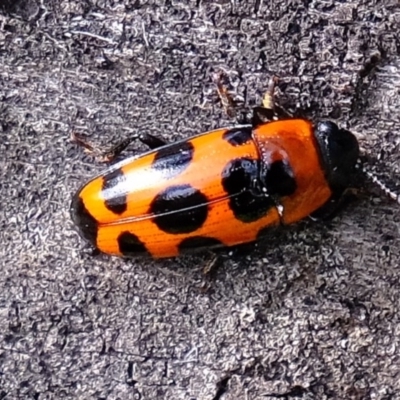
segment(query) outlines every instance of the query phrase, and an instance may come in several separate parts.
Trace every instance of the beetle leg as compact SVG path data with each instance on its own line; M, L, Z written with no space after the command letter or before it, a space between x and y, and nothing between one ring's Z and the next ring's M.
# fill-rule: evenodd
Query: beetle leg
M220 258L219 255L216 254L212 252L210 252L210 259L208 260L203 268L203 274L206 275L210 276L212 272L216 270L217 265Z
M138 137L134 136L123 140L116 145L110 148L105 150L101 148L97 147L93 145L86 139L80 135L72 131L71 137L71 141L75 143L84 148L84 151L89 154L96 158L100 162L108 163L112 161L133 141L138 139Z
M205 293L211 288L214 274L217 269L219 265L220 259L219 255L218 255L212 251L209 251L210 256L206 261L203 267L202 283L201 284L200 288L201 292Z
M272 110L275 116L279 118L286 118L293 116L285 109L276 102L275 93L275 89L279 79L277 76L272 76L269 81L267 90L263 98L262 104L262 108L268 110Z
M216 86L218 95L222 104L224 110L228 117L233 118L237 115L236 109L237 105L232 96L229 92L227 86L224 84L223 79L224 76L222 72L218 72L213 75L213 80Z
M269 81L267 90L265 94L264 95L262 103L262 107L266 109L275 110L275 88L278 81L278 77L276 76L272 76Z
M92 145L85 139L80 135L75 132L71 132L71 134L70 138L71 142L75 143L84 148L84 151L90 154L91 154L97 151L94 147L93 145Z
M147 145L151 149L155 149L159 147L163 146L168 143L162 139L156 137L147 133L142 134L138 135L134 135L121 141L115 145L110 148L105 150L94 146L82 136L74 132L71 135L71 141L78 144L79 146L83 147L85 152L91 155L96 158L100 162L108 163L112 161L122 153L127 147L131 143L136 140L140 140L143 144Z
M156 149L163 146L167 144L167 141L164 140L150 134L146 133L143 133L138 136L138 138L142 143L146 145L151 149Z
M104 159L108 162L112 161L121 154L123 150L127 148L129 144L138 139L138 136L132 136L134 137L127 138L121 141L112 147L108 150L106 150L103 154Z
M341 194L332 198L320 208L309 216L314 220L330 220L334 218L339 212L358 197L360 197L360 189L354 188L346 188Z
M275 99L275 88L278 81L278 77L272 76L269 81L267 90L264 95L261 105L253 109L252 123L254 127L269 121L276 120L282 118L289 118L293 116L289 112L279 105L277 103Z

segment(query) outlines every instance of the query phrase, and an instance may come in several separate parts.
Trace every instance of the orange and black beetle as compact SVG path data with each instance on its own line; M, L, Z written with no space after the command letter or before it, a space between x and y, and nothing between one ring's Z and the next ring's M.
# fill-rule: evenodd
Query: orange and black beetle
M146 253L156 258L177 256L188 251L226 247L252 242L268 227L290 224L306 217L340 196L350 184L359 155L358 143L354 135L331 122L319 122L315 124L305 119L287 119L264 121L254 120L252 124L220 129L205 133L171 144L165 144L159 139L147 135L147 142L154 150L121 161L87 183L74 196L71 207L72 216L82 235L86 239L102 252L120 256L134 256ZM271 98L265 97L264 108L269 109Z

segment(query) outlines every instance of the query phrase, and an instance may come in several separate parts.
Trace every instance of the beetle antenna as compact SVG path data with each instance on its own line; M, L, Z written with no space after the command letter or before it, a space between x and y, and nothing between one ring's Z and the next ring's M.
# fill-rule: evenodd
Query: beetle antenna
M393 200L400 204L400 194L397 193L388 187L389 186L383 182L377 175L366 167L366 163L362 162L360 158L357 163L356 168L363 173L364 173L367 178L376 185L389 197Z

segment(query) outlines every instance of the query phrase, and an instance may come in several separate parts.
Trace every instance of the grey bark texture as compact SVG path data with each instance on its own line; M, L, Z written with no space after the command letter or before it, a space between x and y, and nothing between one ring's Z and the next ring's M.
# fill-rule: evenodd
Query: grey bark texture
M330 222L305 221L288 230L275 232L246 255L227 255L204 289L202 270L208 255L161 261L90 256L68 216L71 197L81 184L103 169L69 140L71 132L82 133L101 146L144 131L173 141L232 123L220 106L211 77L214 72L224 71L238 99L245 95L250 105L258 104L272 74L280 76L278 98L289 110L302 109L309 119L330 118L356 133L365 152L371 156L371 167L390 185L397 186L400 166L400 9L398 1L279 0L223 1L71 0L67 1L3 0L0 6L0 369L0 399L183 399L198 400L313 399L400 399L400 230L400 206L372 187ZM132 153L144 149L139 144L131 146Z

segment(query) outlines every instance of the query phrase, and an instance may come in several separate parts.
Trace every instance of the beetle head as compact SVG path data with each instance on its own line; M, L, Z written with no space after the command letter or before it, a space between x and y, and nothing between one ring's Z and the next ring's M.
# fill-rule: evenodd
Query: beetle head
M356 164L359 157L359 147L356 137L351 133L344 129L339 129L335 123L328 121L321 121L315 125L315 134L319 147L325 173L329 184L333 192L337 193L341 192L350 185L354 176Z

